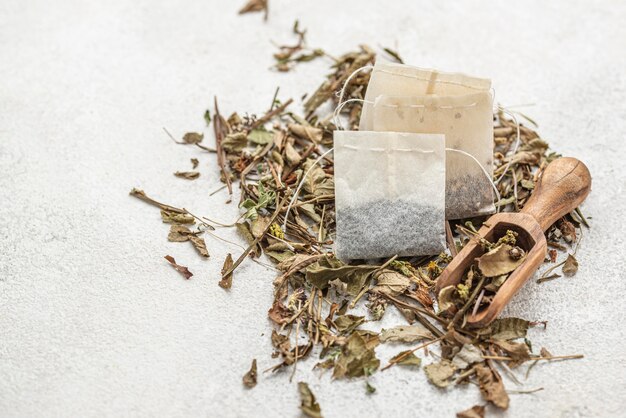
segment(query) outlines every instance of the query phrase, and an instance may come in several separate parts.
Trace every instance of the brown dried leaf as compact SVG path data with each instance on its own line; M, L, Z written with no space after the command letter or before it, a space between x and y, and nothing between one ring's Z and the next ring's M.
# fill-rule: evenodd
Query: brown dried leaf
M191 132L189 132L184 135L182 139L185 144L197 144L201 142L202 142L204 135L199 133Z
M392 357L389 361L390 364L396 364L402 366L407 366L420 368L421 364L421 359L414 354L411 350L405 350Z
M196 171L192 171L184 172L178 171L174 173L175 176L181 178L188 180L193 180L197 179L200 175L200 173Z
M494 405L502 409L507 409L509 404L509 398L503 385L501 377L494 371L484 364L477 364L475 368L481 393L484 399L490 402Z
M195 248L201 256L205 257L209 257L209 253L207 249L205 241L203 238L193 235L189 238Z
M168 261L173 268L177 271L186 279L190 279L193 275L194 274L190 272L187 267L180 265L177 264L174 258L168 255L167 254L164 258Z
M195 169L197 168L199 164L199 160L196 158L191 158L190 160L192 164L192 168Z
M278 300L275 300L272 306L268 311L268 315L271 320L277 324L282 324L287 322L291 318L292 314L290 310L286 307L285 307L283 303Z
M464 344L462 348L454 357L452 361L456 368L462 370L473 364L483 362L484 360L482 356L481 350L472 344Z
M232 285L233 274L231 273L225 276L226 273L232 268L234 264L232 256L230 253L228 253L222 268L221 273L223 278L218 282L219 286L225 289L230 289Z
M322 418L321 409L314 395L308 386L305 382L298 382L298 390L300 395L301 403L300 408L302 412L306 417L311 418Z
M175 224L171 226L168 236L168 240L172 242L185 242L189 240L193 235L190 229L182 225Z
M176 224L194 224L195 220L192 215L186 214L173 212L165 210L161 210L161 215L163 223Z
M366 341L359 333L355 332L348 339L347 343L343 346L340 354L337 359L333 373L333 378L354 377L366 376L370 375L379 368L380 362L376 357L373 347L369 347Z
M572 254L568 254L568 256L562 268L562 271L564 275L570 277L576 274L579 265L577 260Z
M456 414L456 418L484 418L485 414L485 407L481 405L476 405L466 410L460 412Z
M447 387L450 383L450 378L455 374L456 368L449 360L443 360L438 363L433 363L428 365L423 368L430 382L435 385L441 388Z
M293 123L288 125L288 129L295 135L303 139L307 139L316 144L317 144L322 140L323 134L323 130L319 128L315 128L311 126L306 126L299 124Z
M257 363L256 359L253 359L250 370L243 376L243 384L248 388L253 388L257 383Z
M255 241L255 237L251 234L250 228L247 222L238 223L235 224L235 225L239 233L246 241L248 245L252 245ZM255 259L261 255L262 250L259 244L257 244L251 253Z
M478 260L478 267L485 277L493 277L503 275L511 272L524 262L525 254L517 258L512 257L511 254L517 251L515 247L507 244L503 244L499 246L481 256Z
M222 141L221 146L226 153L233 154L239 154L247 145L248 141L247 136L245 132L236 132L227 135Z
M250 0L239 10L239 14L245 14L247 13L263 11L267 9L267 6L268 0Z
M495 340L509 340L526 337L527 331L531 322L520 318L512 317L508 317L497 319L492 323L491 328L492 331L491 338Z
M421 324L417 324L413 325L407 326L402 325L389 329L383 329L380 336L380 342L402 342L411 343L423 340L424 339L429 339L433 338L432 333Z
M523 342L518 343L514 342L498 340L492 341L503 350L503 351L513 360L507 363L512 367L514 367L530 359L530 354L528 346Z
M393 270L384 270L376 276L377 284L374 288L374 291L392 296L396 296L402 293L411 285L411 281L409 278L398 272Z

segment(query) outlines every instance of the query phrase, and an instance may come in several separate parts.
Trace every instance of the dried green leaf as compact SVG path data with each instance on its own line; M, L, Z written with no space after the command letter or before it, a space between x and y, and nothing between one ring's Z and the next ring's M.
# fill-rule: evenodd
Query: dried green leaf
M302 412L306 417L311 418L322 418L321 409L314 395L307 384L304 382L298 382L298 390L300 395L301 403L300 408Z
M189 132L184 135L182 139L185 144L197 144L201 142L202 142L204 135L199 133L191 132Z
M290 166L295 166L299 164L301 162L302 158L300 154L296 151L292 144L288 142L285 146L285 158Z
M452 362L457 369L462 370L476 363L479 363L484 361L482 354L480 349L472 344L464 344L460 351L453 357Z
M263 129L257 128L259 129L253 129L248 135L247 140L259 145L265 145L273 142L274 132Z
M173 268L177 271L186 279L190 279L193 275L193 273L191 273L187 267L177 264L174 258L168 255L167 254L164 258L168 261Z
M303 187L306 192L316 197L323 196L334 195L334 181L333 177L327 175L319 165L315 164L315 160L310 159L304 162L303 167L305 174L308 170L308 174L304 181Z
M359 282L364 282L364 276L374 271L378 266L360 265L353 266L344 264L335 259L330 262L328 258L324 258L308 267L306 271L306 279L315 286L320 289L326 289L330 280L339 279L346 284L350 282L349 278L358 279Z
M204 119L205 121L207 126L209 126L211 122L211 114L209 109L207 109L204 114Z
M372 394L376 392L376 388L373 386L367 381L366 382L366 390L367 394Z
M481 393L484 399L490 402L494 405L502 409L507 409L509 404L509 398L503 385L501 377L494 371L484 364L477 364L474 368L476 372Z
M447 387L450 383L449 379L455 374L456 368L449 360L443 360L438 363L433 363L426 366L424 368L426 375L431 383L441 388Z
M517 258L518 248L507 244L502 244L481 256L478 260L478 267L485 277L494 277L510 273L523 263L526 254L524 254Z
M193 180L197 179L200 175L200 173L196 171L190 171L184 172L178 171L173 174L177 177L189 180Z
M245 132L236 132L227 135L222 141L221 145L224 150L228 153L239 154L247 145L247 136Z
M485 414L485 407L480 405L476 405L466 410L460 412L456 414L456 418L484 418Z
M253 359L250 370L243 376L243 384L248 388L253 388L257 383L257 363L256 359Z
M433 338L432 333L421 324L417 324L408 326L403 325L388 329L383 329L380 336L380 342L402 342L411 343L423 340L424 339L429 339Z
M362 316L346 315L342 315L335 318L333 322L336 326L337 331L342 334L349 334L351 333L362 324L365 322L365 318Z
M227 275L224 275L232 268L234 264L232 256L230 253L228 253L223 265L221 272L222 278L218 284L221 287L225 289L230 289L232 285L233 274L232 272Z
M568 254L568 256L562 268L562 271L564 275L570 277L576 274L579 265L577 260L572 254Z
M259 216L250 222L250 230L254 238L259 238L263 236L269 224L270 220L270 216Z
M341 352L338 357L334 367L333 378L355 377L366 376L370 375L379 368L380 362L376 357L373 347L368 347L365 339L360 334L355 332L350 335L347 342L342 348Z
M194 224L195 220L192 215L178 213L165 210L161 210L161 215L163 223L176 224Z
M421 359L414 354L411 350L406 350L399 353L390 359L389 364L396 364L402 366L407 366L420 368L421 364Z
M195 248L201 256L205 257L209 257L209 253L207 249L206 244L204 239L195 235L191 235L193 236L190 236L190 240Z

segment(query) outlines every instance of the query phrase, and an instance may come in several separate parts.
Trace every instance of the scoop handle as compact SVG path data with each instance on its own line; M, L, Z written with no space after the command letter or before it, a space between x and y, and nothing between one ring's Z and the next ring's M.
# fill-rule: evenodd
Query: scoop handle
M569 157L562 157L553 161L546 167L537 183L531 196L521 211L528 214L532 215L544 231L560 218L573 210L581 204L589 194L591 187L591 175L586 165L577 159Z

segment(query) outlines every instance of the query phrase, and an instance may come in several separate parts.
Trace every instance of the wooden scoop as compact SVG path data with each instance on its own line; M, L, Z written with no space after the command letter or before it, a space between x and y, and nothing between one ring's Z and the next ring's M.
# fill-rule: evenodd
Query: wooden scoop
M517 244L527 252L525 261L513 271L505 282L499 289L488 306L467 318L467 324L474 327L482 327L488 325L499 315L506 305L523 285L534 273L546 257L547 245L544 233L558 219L574 210L589 194L591 186L591 176L585 164L574 158L563 157L555 160L548 165L540 177L530 198L519 213L499 213L492 216L485 222L478 232L481 237L493 242L510 230L518 233ZM437 293L445 287L460 284L464 273L483 251L476 239L472 239L444 270L437 281L436 288Z

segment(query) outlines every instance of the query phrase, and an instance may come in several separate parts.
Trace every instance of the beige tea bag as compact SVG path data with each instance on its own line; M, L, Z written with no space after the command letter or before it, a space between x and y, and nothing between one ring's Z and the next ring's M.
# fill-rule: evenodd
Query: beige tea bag
M334 131L334 156L336 231L336 255L341 260L365 259L398 256L436 255L445 249L445 140L442 134L423 134L384 132Z
M361 128L369 130L423 133L443 133L446 138L447 157L446 162L446 219L456 219L489 214L495 211L491 179L493 172L493 101L490 91L490 81L458 74L441 73L393 63L376 63L366 95L361 121Z

